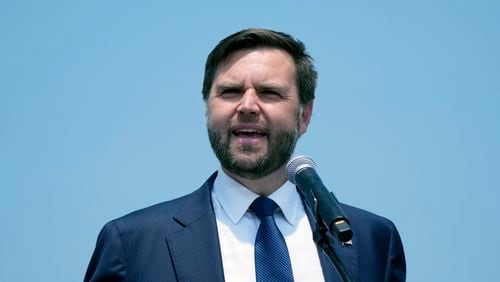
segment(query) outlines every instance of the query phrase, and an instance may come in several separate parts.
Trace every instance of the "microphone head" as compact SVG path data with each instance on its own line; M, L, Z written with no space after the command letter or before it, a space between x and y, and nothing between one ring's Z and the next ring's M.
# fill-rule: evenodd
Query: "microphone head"
M310 158L306 156L296 156L289 161L286 166L286 171L287 177L288 179L291 183L296 184L295 177L295 175L305 168L310 168L315 169L316 166L314 161Z

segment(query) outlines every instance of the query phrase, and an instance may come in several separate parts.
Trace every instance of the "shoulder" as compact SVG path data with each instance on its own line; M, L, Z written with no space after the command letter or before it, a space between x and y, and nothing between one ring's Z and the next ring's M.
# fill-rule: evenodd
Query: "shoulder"
M371 212L366 210L345 204L342 203L341 205L348 218L352 224L356 224L369 225L375 227L379 227L383 228L384 227L388 228L394 226L394 223L389 219Z
M343 204L341 204L354 232L354 238L353 238L362 249L369 250L368 253L373 252L380 252L375 255L380 258L386 256L395 255L404 262L404 253L401 238L395 224L391 220L384 217L362 209Z
M354 233L353 242L356 247L363 255L359 257L359 267L365 271L360 271L362 281L369 281L374 278L369 275L376 275L372 271L376 272L381 277L385 277L380 281L405 281L406 271L406 266L403 245L398 231L395 225L391 220L368 211L347 205L341 205L344 211L351 224Z
M348 205L342 204L342 207L350 223L354 233L355 240L361 245L367 248L373 248L373 246L377 246L382 249L390 249L392 244L396 244L402 251L402 242L398 231L394 223L389 219L384 217L362 209Z
M215 175L212 175L202 186L193 192L175 199L156 204L151 206L134 211L107 223L105 228L110 225L124 233L136 230L151 231L151 229L161 229L165 230L174 220L175 216L180 213L184 213L202 208L211 209L210 191Z
M359 268L364 271L360 271L361 281L371 281L375 275L381 277L380 281L405 281L406 273L406 266L404 250L400 235L395 225L391 220L368 211L347 205L341 205L345 213L350 222L354 233L353 242L356 247L363 255L359 257Z

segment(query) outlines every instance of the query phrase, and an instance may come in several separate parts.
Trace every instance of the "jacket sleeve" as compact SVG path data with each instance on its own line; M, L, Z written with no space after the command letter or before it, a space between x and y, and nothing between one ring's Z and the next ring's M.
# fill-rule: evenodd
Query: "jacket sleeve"
M119 231L113 222L108 222L102 229L98 237L96 246L87 269L84 280L85 282L90 281L94 282L103 281L109 282L120 281L126 281L126 271L127 273L125 253Z
M391 230L389 246L387 261L386 266L385 277L384 281L390 282L394 282L405 281L406 277L406 267L404 251L401 239L399 234L394 224L391 224Z

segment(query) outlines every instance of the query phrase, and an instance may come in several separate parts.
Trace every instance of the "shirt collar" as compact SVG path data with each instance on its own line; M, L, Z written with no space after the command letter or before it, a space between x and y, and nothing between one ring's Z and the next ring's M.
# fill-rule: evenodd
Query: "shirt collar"
M217 200L225 212L234 224L238 224L247 211L252 202L260 196L253 192L229 176L220 168L213 185L213 192ZM298 210L301 206L301 199L296 189L295 185L287 181L283 185L270 195L268 197L276 202L287 222L292 225L296 225L298 222Z

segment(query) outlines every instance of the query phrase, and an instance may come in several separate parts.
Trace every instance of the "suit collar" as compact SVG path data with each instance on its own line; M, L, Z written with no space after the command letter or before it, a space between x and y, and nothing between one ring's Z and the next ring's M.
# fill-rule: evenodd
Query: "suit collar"
M199 220L199 218L213 211L211 200L210 192L212 188L215 179L217 175L217 171L211 175L203 185L197 190L190 194L183 197L182 199L182 203L177 211L174 216L174 219L180 226L185 227Z

